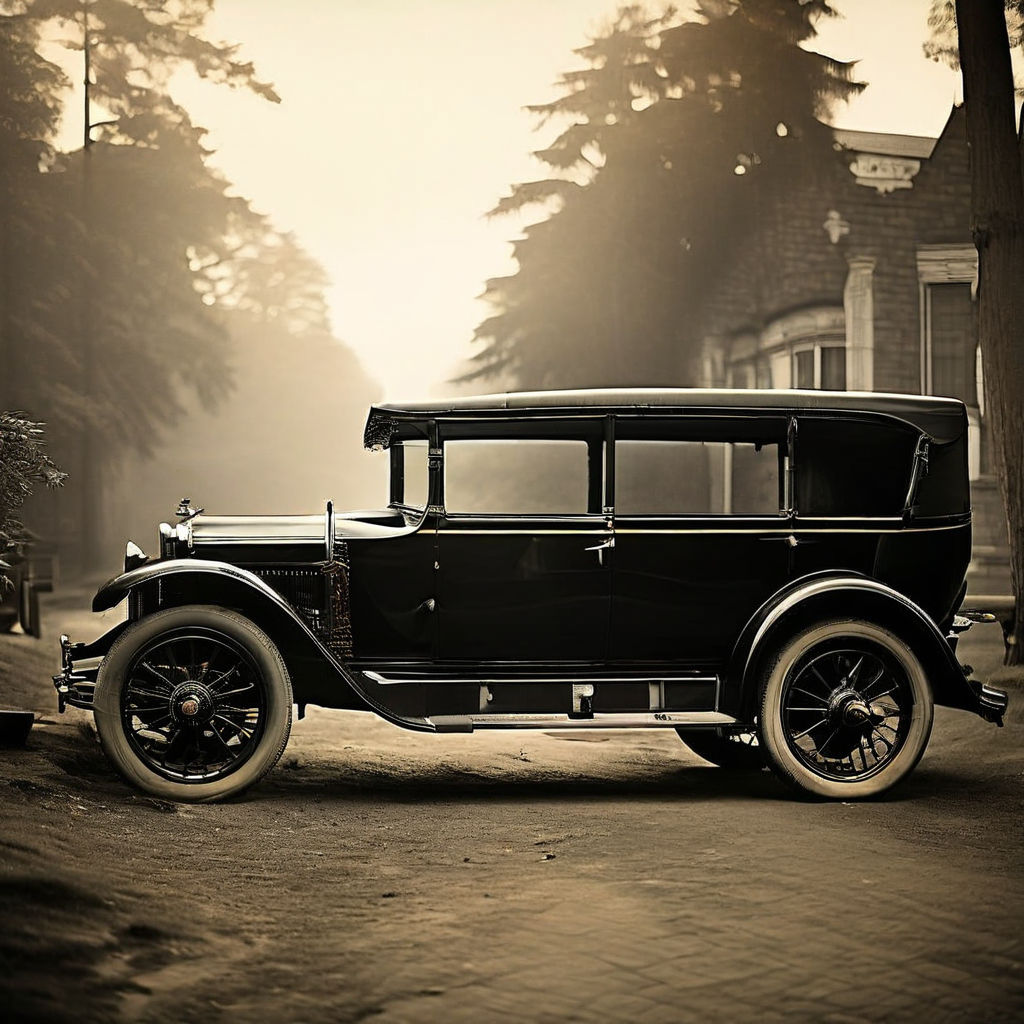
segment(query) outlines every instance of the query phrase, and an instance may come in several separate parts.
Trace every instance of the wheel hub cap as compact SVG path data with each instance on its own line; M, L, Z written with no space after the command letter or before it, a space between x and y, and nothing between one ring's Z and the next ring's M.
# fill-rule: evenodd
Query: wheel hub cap
M176 688L171 697L170 703L172 716L178 723L194 726L205 724L214 712L214 702L209 690L197 681L188 680Z
M847 703L843 711L843 722L848 725L857 726L866 724L870 719L870 710L866 702L859 698L855 698Z
M858 727L868 725L872 720L872 709L857 691L849 688L842 688L832 694L829 701L828 716L831 724L835 726L843 726Z

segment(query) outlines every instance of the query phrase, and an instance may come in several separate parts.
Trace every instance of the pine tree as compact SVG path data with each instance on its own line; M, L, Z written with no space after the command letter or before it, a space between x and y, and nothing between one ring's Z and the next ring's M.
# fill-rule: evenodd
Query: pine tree
M827 3L769 0L700 3L696 20L681 20L671 8L653 16L637 5L622 9L606 33L578 52L590 66L563 77L564 96L533 111L546 119L557 116L575 118L550 147L537 153L554 171L548 180L517 186L494 212L516 212L530 201L550 202L548 218L527 228L514 248L517 273L488 282L485 295L496 311L477 328L478 352L465 379L499 376L520 386L611 386L692 382L699 340L686 313L731 258L736 229L758 214L760 198L800 166L835 160L831 132L822 121L832 103L862 88L849 78L850 67L802 47L813 36L816 19L832 13Z
M282 324L281 337L315 331L328 337L323 270L231 190L230 183L212 167L204 134L169 92L170 77L182 67L216 83L249 90L273 103L278 97L233 46L212 43L203 35L211 0L0 0L0 247L0 406L27 410L32 420L46 420L54 458L71 473L62 503L75 499L78 509L63 518L76 524L83 552L96 554L104 529L103 502L114 472L127 453L150 453L197 404L211 410L229 392L239 339L230 322L256 310ZM40 57L40 36L63 43L75 61L88 66L88 119L82 147L70 153L54 152L53 141L68 83L62 70Z

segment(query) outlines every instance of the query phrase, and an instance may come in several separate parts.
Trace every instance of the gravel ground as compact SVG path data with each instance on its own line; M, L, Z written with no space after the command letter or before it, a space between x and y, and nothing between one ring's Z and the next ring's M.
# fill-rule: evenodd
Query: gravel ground
M403 732L367 714L309 710L274 774L242 798L214 806L175 806L130 790L109 768L82 712L57 716L51 682L58 631L89 639L111 623L82 613L87 597L80 591L48 599L46 641L0 635L0 700L39 712L27 747L0 751L0 1000L11 1021L499 1021L1017 1021L1024 1016L1022 812L1024 808L1024 691L1019 674L1001 673L1014 693L1006 727L1000 731L970 715L938 708L930 748L910 781L885 799L852 805L795 800L770 773L730 773L705 765L669 732L504 733L435 737ZM996 627L974 627L964 656L979 668L997 667L1002 648Z

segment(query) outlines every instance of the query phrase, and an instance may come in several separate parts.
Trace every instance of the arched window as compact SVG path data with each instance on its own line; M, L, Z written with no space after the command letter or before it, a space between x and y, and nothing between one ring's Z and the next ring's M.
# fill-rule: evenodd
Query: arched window
M845 313L842 306L819 306L794 311L775 318L757 335L748 333L734 339L729 368L729 383L735 387L760 387L847 390Z

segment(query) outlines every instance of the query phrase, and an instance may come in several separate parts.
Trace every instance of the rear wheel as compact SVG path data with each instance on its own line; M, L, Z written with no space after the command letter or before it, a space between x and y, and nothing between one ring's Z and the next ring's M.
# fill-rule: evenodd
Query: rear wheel
M767 765L755 731L729 732L719 729L711 730L677 729L677 733L684 744L700 757L719 767L730 770L755 771L762 769Z
M845 800L876 796L904 779L918 762L927 744L933 720L933 700L923 667L911 648L891 631L867 620L841 619L816 624L796 635L780 649L763 678L760 697L759 737L770 766L788 783L814 796Z
M211 801L235 794L256 782L273 767L286 746L291 724L292 694L288 672L277 649L263 631L238 613L210 606L186 606L160 611L133 624L117 639L99 670L94 703L96 726L106 755L127 780L155 795L181 801Z

